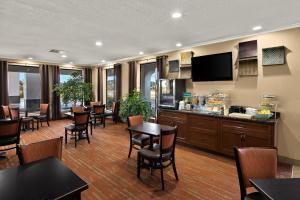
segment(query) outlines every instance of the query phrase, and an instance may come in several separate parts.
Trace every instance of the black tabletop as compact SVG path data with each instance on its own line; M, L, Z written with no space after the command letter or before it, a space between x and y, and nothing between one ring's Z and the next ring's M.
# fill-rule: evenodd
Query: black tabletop
M160 135L160 131L163 130L167 131L168 130L172 130L173 128L173 127L165 125L162 125L154 123L147 122L143 122L142 124L135 126L129 127L128 130L141 133L148 134L146 135L158 136Z
M23 200L28 199L32 200L49 199L58 199L62 198L68 194L72 194L78 192L80 192L87 189L88 187L87 183L85 182L67 167L63 163L57 159L52 157L39 161L34 162L26 165L15 168L6 169L0 171L0 199L7 200Z
M299 200L300 198L300 178L290 178L286 179L250 179L251 184L260 192L265 195L268 199L275 200Z

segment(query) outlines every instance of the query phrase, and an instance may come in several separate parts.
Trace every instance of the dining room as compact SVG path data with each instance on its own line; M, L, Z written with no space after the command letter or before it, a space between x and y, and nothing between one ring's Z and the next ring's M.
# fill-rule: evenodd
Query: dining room
M300 116L298 107L300 95L297 91L300 75L298 68L300 61L300 16L297 8L300 4L293 0L272 2L272 10L268 1L243 2L236 0L228 2L170 1L95 1L87 3L80 1L55 1L50 2L9 0L0 4L0 64L0 200L79 199L188 199L295 200L299 199L300 173L299 135L300 125L297 120Z

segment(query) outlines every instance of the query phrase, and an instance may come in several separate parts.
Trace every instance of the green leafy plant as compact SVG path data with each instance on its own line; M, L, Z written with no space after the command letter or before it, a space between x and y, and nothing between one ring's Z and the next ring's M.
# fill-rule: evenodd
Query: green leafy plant
M142 115L144 120L147 121L150 117L152 113L150 103L144 99L142 93L134 90L131 94L128 95L123 97L120 102L120 108L119 115L123 121L127 121L127 117L137 115Z
M90 101L92 98L92 85L89 83L85 83L83 79L82 74L78 72L76 72L72 74L70 79L63 83L59 84L55 86L54 91L55 92L61 96L63 104L67 105L70 101L74 106L80 101L82 105L84 101Z

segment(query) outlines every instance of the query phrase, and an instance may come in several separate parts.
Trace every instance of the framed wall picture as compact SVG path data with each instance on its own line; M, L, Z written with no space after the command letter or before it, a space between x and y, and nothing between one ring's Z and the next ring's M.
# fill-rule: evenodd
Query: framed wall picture
M172 60L170 61L169 62L169 72L179 72L179 60Z
M278 46L280 47L264 48L262 51L262 65L264 66L277 65L281 65L285 64L285 47L283 46Z

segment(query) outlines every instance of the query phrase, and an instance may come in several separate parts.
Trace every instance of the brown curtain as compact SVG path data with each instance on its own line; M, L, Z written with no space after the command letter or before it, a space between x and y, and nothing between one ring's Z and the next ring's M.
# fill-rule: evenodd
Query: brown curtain
M8 65L7 61L1 61L0 59L0 106L3 105L7 105L9 104L8 91L8 77L7 79L8 73Z
M53 91L52 100L52 119L60 119L60 96L54 92ZM58 84L59 84L60 80L60 71L59 66L52 66L52 79L53 87Z
M88 67L84 68L84 81L85 83L89 83L92 84L92 69ZM85 105L90 105L90 101L85 101L85 103L84 101Z
M97 78L98 82L97 83L97 89L98 87L97 91L98 101L101 101L103 104L103 70L101 65L98 69L98 73Z
M163 71L165 67L167 64L167 56L165 55L161 56L156 57L157 70L158 74L158 79L163 78Z
M87 83L91 83L92 85L92 69L87 67L88 68L84 68L84 82Z
M129 91L128 92L129 94L133 92L134 89L135 91L136 87L136 61L130 61L129 64L129 89L128 89Z
M121 91L122 89L121 80L122 82L121 78L122 74L121 76L121 71L122 65L120 64L116 64L114 65L115 81L115 101L119 101L121 97L122 91Z
M49 65L40 65L40 69L41 85L41 103L49 103Z

